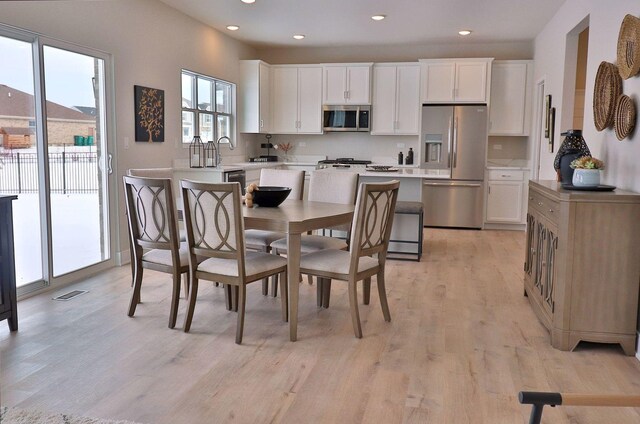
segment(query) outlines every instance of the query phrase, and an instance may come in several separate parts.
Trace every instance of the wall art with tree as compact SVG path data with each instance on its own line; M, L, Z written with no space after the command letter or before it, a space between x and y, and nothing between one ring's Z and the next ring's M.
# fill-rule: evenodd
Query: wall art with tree
M164 142L164 90L157 89L134 85L135 111L135 140L145 142Z

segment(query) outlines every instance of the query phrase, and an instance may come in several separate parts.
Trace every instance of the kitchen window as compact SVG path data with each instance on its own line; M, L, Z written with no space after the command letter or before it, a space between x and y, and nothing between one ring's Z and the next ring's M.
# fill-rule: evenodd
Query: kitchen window
M186 144L190 143L195 135L199 135L204 143L217 140L224 136L233 138L233 128L235 121L233 102L235 93L235 84L192 72L182 70L182 142Z

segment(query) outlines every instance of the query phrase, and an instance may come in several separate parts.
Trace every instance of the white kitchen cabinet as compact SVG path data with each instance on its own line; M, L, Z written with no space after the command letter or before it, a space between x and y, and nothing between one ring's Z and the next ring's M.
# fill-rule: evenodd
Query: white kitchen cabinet
M371 104L371 70L372 64L367 63L365 64L327 64L323 65L323 104L330 105L364 105Z
M488 103L488 84L491 71L490 66L492 59L420 59L421 69L422 91L421 99L422 103Z
M269 133L271 129L270 73L270 65L260 60L244 60L240 62L240 83L238 87L239 95L239 116L240 132L247 133Z
M273 66L271 70L272 74L271 98L272 112L271 132L275 134L305 133L310 134L318 134L322 133L321 109L322 105L322 68L318 66Z
M496 61L492 63L491 84L491 98L489 118L490 122L489 135L496 136L528 136L530 128L530 103L532 72L533 68L532 61L522 60L515 60L511 61Z
M485 221L486 223L507 224L525 224L526 198L525 193L527 192L528 184L528 171L518 170L496 169L488 170L488 184Z
M371 135L417 135L419 130L420 101L419 97L420 69L417 64L380 64L374 66L373 73L372 131Z

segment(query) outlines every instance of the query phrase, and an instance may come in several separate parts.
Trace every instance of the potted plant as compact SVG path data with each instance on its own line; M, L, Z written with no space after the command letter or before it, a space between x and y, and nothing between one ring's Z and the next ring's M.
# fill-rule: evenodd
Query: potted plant
M598 186L600 183L600 170L604 169L604 162L590 156L583 156L572 161L570 166L574 169L572 181L573 186L580 186L585 187Z

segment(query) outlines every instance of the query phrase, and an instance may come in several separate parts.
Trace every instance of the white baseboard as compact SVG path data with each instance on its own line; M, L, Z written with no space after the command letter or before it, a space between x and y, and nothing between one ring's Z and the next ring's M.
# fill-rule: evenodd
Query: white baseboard
M130 254L130 250L129 249L120 252L116 252L116 256L115 260L117 265L120 266L130 263L131 259Z

